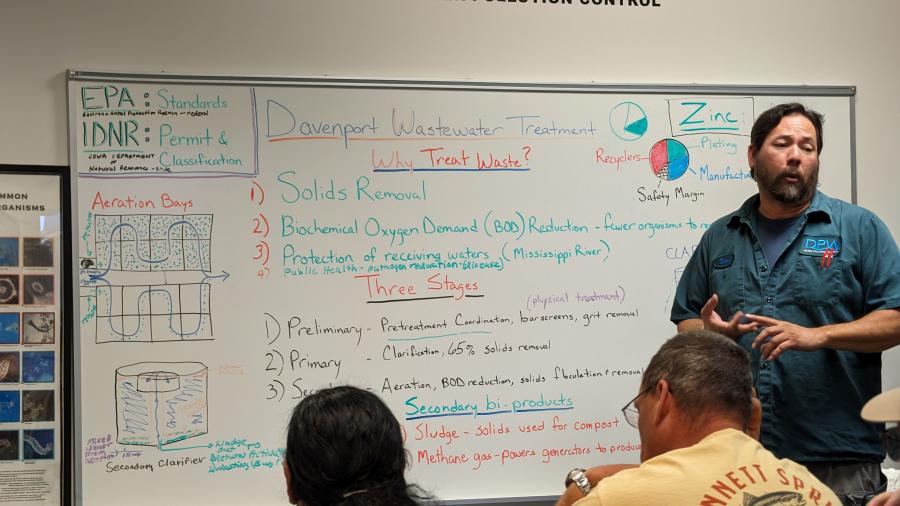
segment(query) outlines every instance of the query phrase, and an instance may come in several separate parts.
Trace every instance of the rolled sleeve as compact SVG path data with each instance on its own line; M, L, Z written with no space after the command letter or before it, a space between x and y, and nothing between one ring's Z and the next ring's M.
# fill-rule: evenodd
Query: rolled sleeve
M872 214L868 214L860 221L860 239L865 242L860 245L861 257L861 278L863 290L865 313L869 313L877 310L900 308L900 252L891 234L884 223L878 218Z

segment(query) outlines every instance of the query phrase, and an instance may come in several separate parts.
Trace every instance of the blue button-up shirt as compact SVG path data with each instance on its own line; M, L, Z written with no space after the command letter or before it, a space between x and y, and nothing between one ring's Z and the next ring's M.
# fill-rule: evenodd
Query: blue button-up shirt
M671 314L674 323L699 317L700 309L714 292L720 296L717 311L726 321L737 311L770 317L808 327L853 321L873 311L900 307L900 252L886 226L872 212L817 192L788 241L787 250L770 266L755 234L760 196L751 197L737 211L714 222L702 238L679 283ZM738 342L751 352L753 380L763 407L761 442L778 456L798 461L879 461L885 457L879 434L881 426L863 421L859 414L864 403L881 391L881 354L823 349L811 352L788 351L773 361L762 360L758 350L749 350L757 331L742 336Z

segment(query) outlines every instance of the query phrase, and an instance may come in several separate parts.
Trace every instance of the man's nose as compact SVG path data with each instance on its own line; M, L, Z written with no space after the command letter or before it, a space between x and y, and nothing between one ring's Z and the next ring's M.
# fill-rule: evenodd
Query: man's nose
M788 159L788 163L795 164L799 164L801 160L801 149L795 145L788 148L787 155Z

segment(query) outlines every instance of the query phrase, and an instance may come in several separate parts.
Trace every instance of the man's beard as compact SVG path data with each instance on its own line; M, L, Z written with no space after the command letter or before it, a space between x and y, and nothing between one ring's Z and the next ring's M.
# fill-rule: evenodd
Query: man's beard
M779 174L773 178L770 174L769 168L761 171L757 168L755 172L759 183L775 200L787 204L795 204L811 201L817 186L818 172L818 164L811 171L807 179L803 179L799 170L791 170L787 172ZM794 183L789 183L784 180L789 176L798 177L798 181Z

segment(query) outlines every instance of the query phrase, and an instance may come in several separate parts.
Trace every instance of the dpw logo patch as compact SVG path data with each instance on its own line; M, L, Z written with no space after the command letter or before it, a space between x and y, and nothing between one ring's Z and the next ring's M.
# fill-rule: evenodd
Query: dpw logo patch
M841 248L841 238L832 236L805 236L802 240L800 254L804 255L821 257L827 255L831 257L837 256L840 252Z

